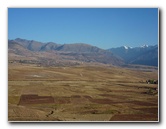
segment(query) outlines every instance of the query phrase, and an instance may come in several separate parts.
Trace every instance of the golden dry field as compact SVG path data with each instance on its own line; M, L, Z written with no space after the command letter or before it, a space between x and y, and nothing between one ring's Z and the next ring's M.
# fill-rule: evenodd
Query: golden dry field
M149 71L145 70L140 70L123 68L111 66L85 65L76 66L68 67L41 67L33 65L27 64L13 64L8 65L8 120L11 121L80 121L142 121L158 121L158 84L147 84L145 80L152 79L158 79L158 71L154 69Z

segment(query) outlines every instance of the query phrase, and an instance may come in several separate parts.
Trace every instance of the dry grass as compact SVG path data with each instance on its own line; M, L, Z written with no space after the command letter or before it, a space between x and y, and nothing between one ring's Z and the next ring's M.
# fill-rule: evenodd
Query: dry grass
M10 64L9 67L8 97L9 111L8 117L9 121L78 121L158 121L158 91L154 90L159 86L156 84L147 84L144 82L148 79L158 79L157 71L148 72L132 70L121 68L116 67L94 66L65 67L37 67L34 65L20 65ZM39 96L52 96L54 100L54 103L44 103L44 101L40 101L36 103L31 103L24 105L19 105L21 95L27 95L30 94L35 94ZM38 101L37 99L34 101Z

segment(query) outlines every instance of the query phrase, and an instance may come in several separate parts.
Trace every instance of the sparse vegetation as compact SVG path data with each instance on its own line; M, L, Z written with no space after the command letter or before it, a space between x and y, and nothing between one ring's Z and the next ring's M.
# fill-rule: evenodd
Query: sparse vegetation
M123 121L127 120L132 121L158 121L158 90L157 92L158 84L153 84L141 83L151 78L158 79L157 71L153 70L150 72L133 70L122 68L103 65L84 65L65 67L39 67L33 64L29 64L23 63L22 65L18 62L9 64L9 75L8 106L9 104L8 111L8 117L9 121L78 121L117 121L121 120ZM26 102L20 103L21 97L23 95L39 95L34 99L30 99Z
M146 81L148 84L158 84L158 80L150 79Z

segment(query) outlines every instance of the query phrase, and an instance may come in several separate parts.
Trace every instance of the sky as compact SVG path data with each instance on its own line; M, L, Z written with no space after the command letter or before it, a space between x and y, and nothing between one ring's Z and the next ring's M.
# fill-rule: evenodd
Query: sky
M42 42L54 42L59 44L80 43L86 43L103 49L107 49L115 47L125 46L136 47L141 46L145 44L150 45L154 45L158 44L158 8L8 8L8 39L13 39L20 38L30 40L34 40Z

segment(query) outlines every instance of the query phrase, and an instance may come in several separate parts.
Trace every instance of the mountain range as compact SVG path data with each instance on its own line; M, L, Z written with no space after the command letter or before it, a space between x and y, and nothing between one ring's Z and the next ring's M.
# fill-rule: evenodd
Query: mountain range
M133 47L135 48L124 46L116 48L111 48L107 50L110 51L121 58L126 62L124 63L131 64L139 64L143 65L158 66L158 45L151 46L145 45L144 45L140 47Z
M66 44L59 44L51 42L45 43L40 42L32 40L28 40L18 38L14 40L8 40L8 44L9 58L10 61L20 61L24 63L33 63L46 66L60 66L73 65L77 65L85 63L98 63L105 64L120 65L124 64L123 60L118 57L117 57L112 53L110 51L104 50L94 46L89 45L84 43Z
M153 46L145 46L133 48L125 46L116 48L111 48L106 50L99 48L98 47L83 43L65 44L59 44L52 42L44 43L33 40L29 40L18 38L13 40L8 40L8 42L9 62L14 62L25 63L36 64L44 66L60 66L77 65L85 63L92 63L109 64L119 66L121 66L125 64L137 64L148 65L157 66L158 64L158 47L157 45Z

